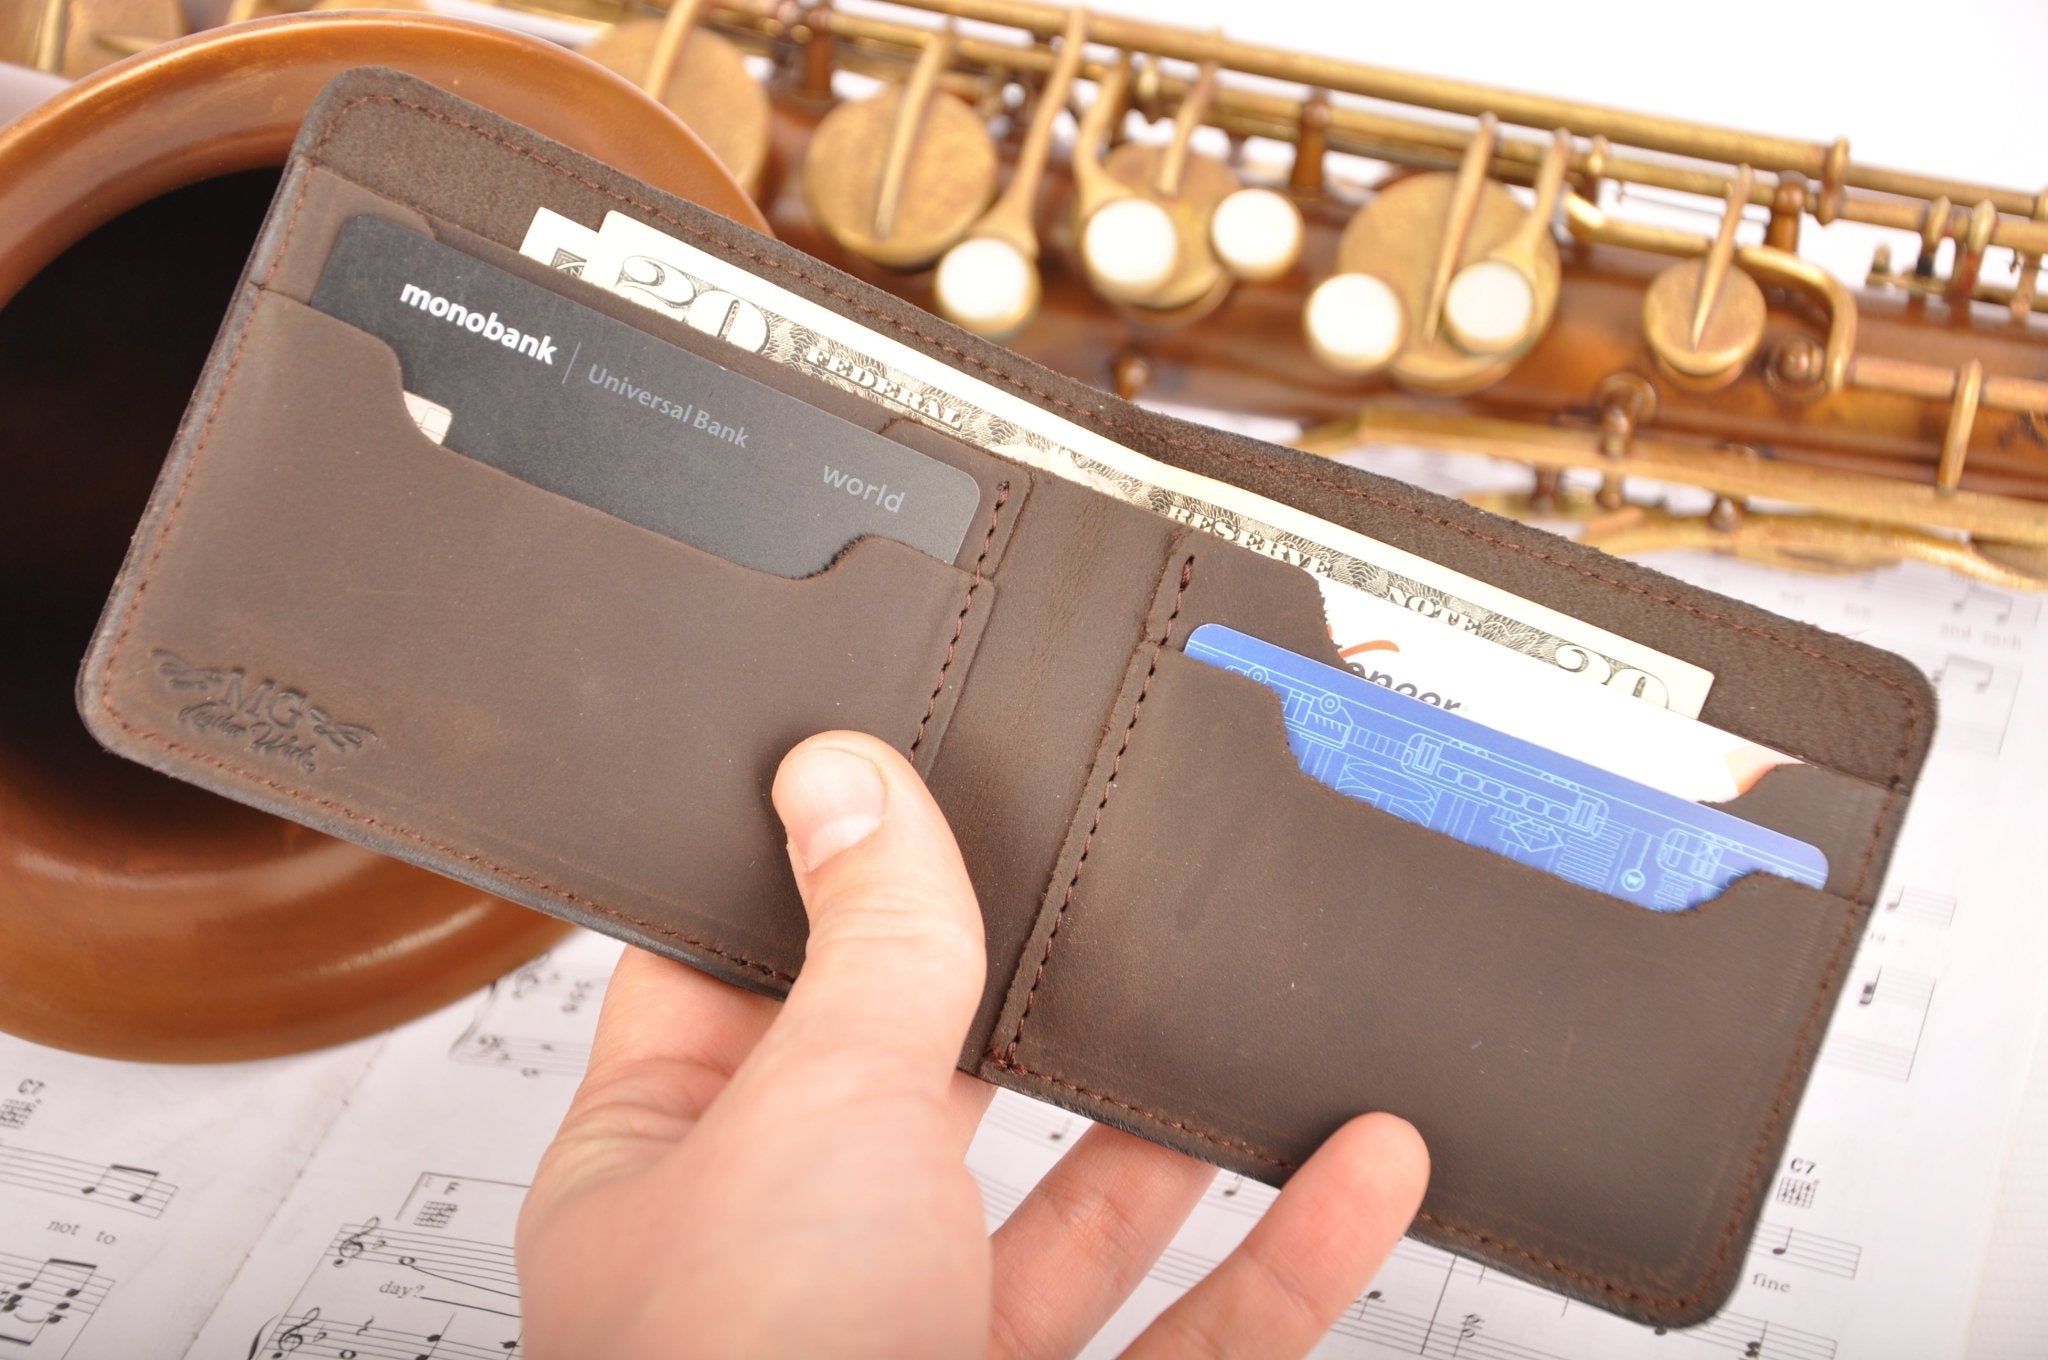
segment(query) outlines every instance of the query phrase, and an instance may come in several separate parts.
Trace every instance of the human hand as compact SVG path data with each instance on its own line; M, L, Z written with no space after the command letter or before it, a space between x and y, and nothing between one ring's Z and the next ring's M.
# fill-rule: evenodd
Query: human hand
M639 950L626 950L606 996L587 1075L535 1177L516 1234L527 1352L537 1360L625 1360L682 1355L1049 1357L1076 1353L1140 1281L1209 1184L1213 1168L1105 1126L1090 1129L992 1236L963 1156L993 1089L955 1069L986 971L981 918L951 833L915 772L875 738L842 731L807 739L785 758L772 789L811 926L803 970L781 1005ZM1375 1113L1347 1122L1305 1163L1241 1246L1146 1330L1126 1355L1298 1356L1310 1349L1383 1261L1419 1206L1428 1164L1419 1136L1400 1119Z

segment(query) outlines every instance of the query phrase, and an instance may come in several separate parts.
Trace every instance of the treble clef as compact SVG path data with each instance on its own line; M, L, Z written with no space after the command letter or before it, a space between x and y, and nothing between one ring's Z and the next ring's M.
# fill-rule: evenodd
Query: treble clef
M322 1328L309 1337L306 1330L320 1320L320 1309L316 1306L306 1314L272 1337L271 1360L277 1360L300 1349L308 1340L317 1341L324 1339L327 1333Z
M333 1265L339 1267L362 1256L366 1250L378 1248L383 1245L383 1239L370 1240L368 1236L380 1226L381 1220L373 1216L358 1228L348 1233L336 1247Z

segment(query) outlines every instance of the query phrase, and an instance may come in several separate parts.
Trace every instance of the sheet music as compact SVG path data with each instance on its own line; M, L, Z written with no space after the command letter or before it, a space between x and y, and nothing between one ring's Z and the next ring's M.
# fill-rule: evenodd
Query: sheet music
M229 1067L183 1068L101 1062L0 1037L0 1350L38 1360L133 1360L137 1357L518 1356L520 1336L511 1231L525 1185L581 1074L616 943L585 933L465 1000L383 1036L321 1054ZM1328 1357L1403 1355L1541 1360L1652 1356L1801 1360L1960 1355L2007 1138L2048 994L2048 918L2034 908L2048 853L2035 825L2048 727L2022 717L2048 708L2048 639L2040 599L1992 591L1916 566L1850 578L1795 577L1709 556L1672 555L1654 566L1904 653L1935 679L1944 707L1934 755L1779 1169L1736 1297L1700 1328L1659 1334L1432 1248L1406 1241L1317 1352ZM1231 1248L1273 1197L1266 1187L1224 1176L1089 1355L1110 1355ZM970 1153L993 1226L1087 1125L1078 1117L1001 1093ZM1453 486L1484 476L1460 461L1377 456L1371 465Z
M182 1067L121 1063L53 1050L0 1034L0 1355L39 1360L122 1360L182 1354L382 1043L376 1039L317 1054L250 1064Z
M329 1053L238 1067L183 1069L104 1063L0 1038L0 1338L9 1353L74 1360L184 1354L209 1360L295 1355L517 1356L520 1330L510 1234L524 1186L581 1073L616 944L584 933L472 997L382 1037ZM2019 718L2048 706L2048 639L2039 598L2008 596L1915 567L1844 579L1795 577L1701 555L1661 559L1656 566L1904 653L1936 679L1945 706L1934 753L1869 932L1830 1030L1733 1302L1705 1326L1666 1334L1631 1324L1436 1249L1406 1241L1317 1352L1326 1357L1404 1355L1534 1360L1653 1356L1800 1360L1959 1355L2006 1135L2048 991L2048 920L2032 908L2048 855L2032 824L2048 732ZM1274 1192L1225 1176L1088 1355L1111 1355L1243 1236ZM1086 1127L1083 1119L1003 1092L969 1154L994 1225Z
M520 1355L519 1305L512 1247L517 1211L534 1168L565 1110L586 1063L604 983L621 948L616 942L585 932L481 992L394 1031L202 1330L189 1355L221 1360L372 1356L466 1360Z

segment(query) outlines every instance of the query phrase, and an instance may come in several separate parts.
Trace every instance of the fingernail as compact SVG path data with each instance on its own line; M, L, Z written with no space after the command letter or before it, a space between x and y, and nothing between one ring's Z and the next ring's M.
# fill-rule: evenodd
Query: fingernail
M852 753L823 745L804 752L784 765L777 803L795 856L808 873L835 855L867 838L880 825L885 803L885 789L880 773L870 762Z

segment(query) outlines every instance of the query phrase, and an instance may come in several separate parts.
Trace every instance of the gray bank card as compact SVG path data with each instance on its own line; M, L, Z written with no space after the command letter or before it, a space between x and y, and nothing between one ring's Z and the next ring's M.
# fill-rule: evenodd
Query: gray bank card
M952 562L979 507L980 485L968 474L390 220L365 214L343 224L311 303L315 308L385 341L398 357L407 391L449 410L445 446L542 487L749 567L795 578L816 573L864 534L894 539Z

